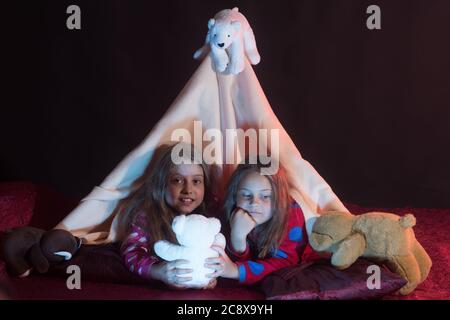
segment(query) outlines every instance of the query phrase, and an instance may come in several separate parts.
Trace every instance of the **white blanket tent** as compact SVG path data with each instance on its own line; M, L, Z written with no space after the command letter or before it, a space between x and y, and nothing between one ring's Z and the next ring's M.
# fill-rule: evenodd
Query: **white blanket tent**
M116 210L119 201L127 197L139 184L158 146L165 143L171 143L172 132L176 129L186 128L194 138L194 121L201 121L203 134L207 129L219 129L223 134L223 141L218 151L222 163L217 164L218 169L214 173L216 183L214 187L216 193L221 196L228 178L237 164L226 164L225 152L230 145L236 145L238 141L226 140L225 129L279 129L279 161L285 168L289 179L291 196L298 202L304 212L309 234L315 217L325 211L337 210L348 211L329 186L308 161L304 160L299 151L275 115L248 60L246 60L245 70L236 76L216 73L212 67L211 58L207 56L167 111L146 137L143 142L128 154L106 178L100 185L95 187L89 195L83 199L80 204L55 227L68 230L77 236L84 238L85 243L93 244L120 241L123 236L121 225L122 221ZM237 163L246 156L237 152ZM203 141L203 147L211 142Z

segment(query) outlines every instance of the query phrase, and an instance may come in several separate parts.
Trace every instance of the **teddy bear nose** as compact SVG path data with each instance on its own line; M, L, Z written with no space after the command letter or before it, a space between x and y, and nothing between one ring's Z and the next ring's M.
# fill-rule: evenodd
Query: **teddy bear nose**
M219 43L218 46L222 48L223 46L224 48L224 43Z

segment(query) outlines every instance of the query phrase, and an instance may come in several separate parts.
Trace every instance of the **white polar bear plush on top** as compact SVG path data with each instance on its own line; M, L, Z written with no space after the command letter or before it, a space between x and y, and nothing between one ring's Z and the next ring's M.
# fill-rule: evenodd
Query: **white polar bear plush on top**
M245 64L245 53L250 61L254 66L260 62L260 56L257 49L254 34L245 16L240 13L236 7L235 8L222 10L209 20L208 25L209 30L206 37L205 45L194 53L194 59L201 59L210 52L216 72L223 72L226 70L230 73L235 75L243 71Z
M219 257L218 252L210 248L213 244L225 248L226 241L224 236L220 233L221 225L219 220L215 218L208 218L202 215L194 214L187 215L180 215L175 217L172 223L172 228L180 245L173 244L165 240L162 240L155 243L154 248L155 253L164 260L169 261L184 259L190 262L182 266L183 268L194 269L193 273L184 275L192 277L191 281L183 283L189 287L197 288L204 287L210 282L211 278L206 277L206 274L210 274L215 271L204 266L206 258Z

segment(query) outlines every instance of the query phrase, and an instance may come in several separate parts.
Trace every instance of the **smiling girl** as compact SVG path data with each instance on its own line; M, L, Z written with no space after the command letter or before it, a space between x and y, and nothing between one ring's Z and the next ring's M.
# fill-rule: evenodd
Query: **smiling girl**
M176 164L172 161L172 151L176 145L162 145L159 150L153 169L145 182L130 198L124 209L131 222L129 228L128 235L122 243L121 250L122 257L129 270L147 279L155 279L177 288L184 288L184 283L192 279L188 274L194 270L181 267L188 262L184 260L177 260L169 262L163 261L154 253L153 248L154 243L160 240L167 240L173 243L178 243L171 227L173 218L178 215L194 213L205 214L206 204L209 198L208 190L209 184L208 168L205 163L195 164L194 159L199 159L193 146L189 145L190 154L180 155L187 159L186 163ZM211 288L216 285L215 277L206 288Z

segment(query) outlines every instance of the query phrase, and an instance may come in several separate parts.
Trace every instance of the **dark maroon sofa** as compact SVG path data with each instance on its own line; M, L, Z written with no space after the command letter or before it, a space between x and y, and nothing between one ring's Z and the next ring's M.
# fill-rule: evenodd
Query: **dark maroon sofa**
M69 290L66 285L67 274L60 268L56 267L50 273L41 275L33 274L26 278L15 278L8 275L3 261L0 259L0 282L12 299L159 299L182 300L261 300L266 297L258 287L248 287L240 286L234 281L220 279L216 288L212 290L171 290L158 283L148 284L141 281L124 269L108 270L104 265L102 270L92 270L83 278L81 290ZM433 265L428 279L411 294L405 297L394 295L387 295L382 299L403 299L407 300L430 299L450 299L450 279L449 275L450 259L450 209L398 208L394 209L378 208L366 208L346 203L349 210L356 214L376 210L402 214L410 212L416 216L417 222L415 229L416 236L433 259ZM45 229L50 229L78 204L78 200L66 197L44 186L26 182L11 182L9 183L0 183L0 238L4 230L15 227L29 225ZM114 265L119 265L112 245L102 247L91 247L88 260L95 265L96 250L102 250L102 260L108 259Z

